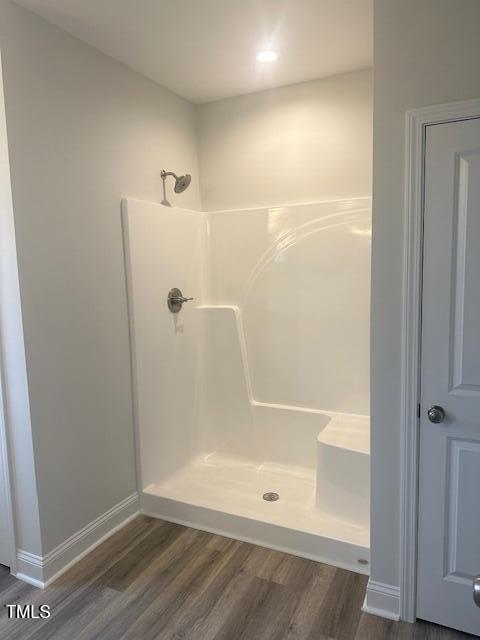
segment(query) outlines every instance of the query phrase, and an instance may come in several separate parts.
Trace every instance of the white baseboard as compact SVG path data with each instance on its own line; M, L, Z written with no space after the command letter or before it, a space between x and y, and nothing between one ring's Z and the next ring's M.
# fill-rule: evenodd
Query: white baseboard
M17 578L34 586L42 588L44 587L43 576L43 568L42 557L25 551L19 550L17 553L16 571L15 575Z
M44 588L68 569L137 515L139 511L139 503L138 494L134 493L91 522L44 556L38 556L22 550L17 551L17 566L16 577L37 587Z
M367 586L366 597L362 609L366 613L397 621L400 619L400 587L390 585L383 583L374 581L370 579Z

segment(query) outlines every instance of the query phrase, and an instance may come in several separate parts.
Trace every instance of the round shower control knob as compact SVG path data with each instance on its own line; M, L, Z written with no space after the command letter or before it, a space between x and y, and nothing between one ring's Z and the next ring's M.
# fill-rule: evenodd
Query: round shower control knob
M437 405L433 405L428 409L427 414L429 421L435 424L438 424L443 422L445 418L445 414L444 410L441 406Z

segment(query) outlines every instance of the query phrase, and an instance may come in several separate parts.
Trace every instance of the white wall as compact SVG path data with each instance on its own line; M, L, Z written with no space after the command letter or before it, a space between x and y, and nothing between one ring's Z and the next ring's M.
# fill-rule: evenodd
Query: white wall
M200 170L202 178L202 202L204 210L242 208L327 200L371 195L372 107L372 70L366 70L223 100L198 106L199 128Z
M370 240L371 200L367 198L303 205L208 213L209 302L215 305L235 305L241 310L253 397L257 402L329 411L369 415Z
M353 200L273 208L201 213L129 199L125 205L126 257L135 382L136 409L142 489L157 491L150 486L166 482L192 459L204 455L271 464L286 464L313 470L316 462L316 438L327 422L319 411L369 414L369 319L371 198ZM173 283L194 299L177 314L171 314L165 301Z
M154 201L160 197L159 171L162 167L194 175L191 188L181 196L182 206L200 208L194 110L190 104L7 0L0 1L0 44L3 55L5 93L14 209L34 449L44 554L135 490L131 392L127 312L120 212L120 197L127 195ZM26 541L21 543L27 551L39 553Z
M375 0L374 149L374 181L372 291L372 468L372 579L396 586L399 580L400 400L402 263L405 111L411 108L480 96L480 2L476 0Z
M133 366L138 430L141 489L175 472L198 453L198 443L201 437L198 421L198 413L204 375L201 359L202 351L202 325L201 318L195 307L201 303L203 278L205 218L203 213L129 199L124 202L124 224L129 304L133 354ZM174 287L180 288L184 295L195 299L184 305L180 313L172 314L167 305L168 292Z

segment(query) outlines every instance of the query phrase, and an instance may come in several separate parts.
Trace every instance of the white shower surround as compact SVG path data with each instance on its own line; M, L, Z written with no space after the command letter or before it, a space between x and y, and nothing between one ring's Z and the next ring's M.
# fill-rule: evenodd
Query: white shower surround
M238 211L195 212L127 199L123 204L136 415L137 455L142 512L366 573L369 554L369 310L371 198L356 199ZM175 316L167 310L166 295L173 286L196 299ZM264 492L278 491L281 500L270 504L261 499Z

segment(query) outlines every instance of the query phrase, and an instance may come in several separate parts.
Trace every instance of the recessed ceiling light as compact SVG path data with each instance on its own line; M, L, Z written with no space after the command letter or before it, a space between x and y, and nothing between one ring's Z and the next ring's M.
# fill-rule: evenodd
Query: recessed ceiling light
M261 62L272 62L277 60L278 56L279 55L275 52L270 50L266 50L261 52L257 55L257 60Z

